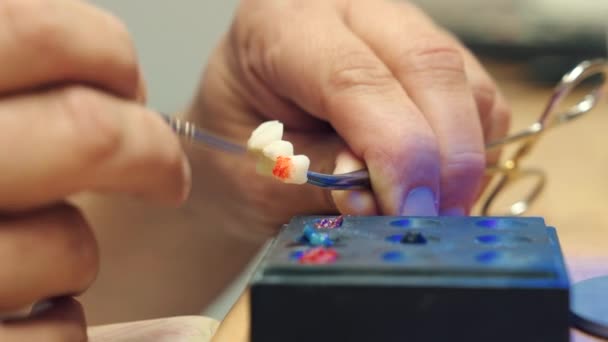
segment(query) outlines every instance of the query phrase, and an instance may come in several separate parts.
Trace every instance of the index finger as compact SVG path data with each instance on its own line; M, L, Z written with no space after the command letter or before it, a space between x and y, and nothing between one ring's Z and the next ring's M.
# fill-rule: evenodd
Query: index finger
M135 50L125 27L114 17L84 2L71 0L1 0L0 5L0 78L0 94L24 90L62 82L85 82L129 98L137 98L139 90L140 74L137 66Z
M0 190L0 209L15 210L42 206L82 191L120 192L149 198L168 203L182 203L188 194L191 182L188 161L177 137L158 115L135 103L91 88L72 86L31 94L11 97L0 101L0 126L4 130L0 137Z
M422 111L438 137L441 159L441 191L442 195L440 208L443 215L465 215L473 204L484 172L485 158L482 129L478 112L465 66L464 57L457 43L444 34L425 15L412 5L380 1L359 0L351 2L347 20L353 30L384 60L413 100ZM393 44L405 35L409 39L405 44ZM382 15L371 17L367 14L374 11Z
M253 83L261 77L266 84L272 84L280 96L291 99L306 111L332 124L356 156L364 160L370 171L372 186L382 213L392 215L436 215L439 184L439 155L434 133L419 110L410 99L390 71L375 54L346 27L334 10L320 9L314 6L330 6L320 2L299 4L297 11L287 11L286 15L277 14L278 22L257 22L259 35L252 35L245 27L237 37L238 44L243 47L242 71ZM281 38L270 42L271 37Z

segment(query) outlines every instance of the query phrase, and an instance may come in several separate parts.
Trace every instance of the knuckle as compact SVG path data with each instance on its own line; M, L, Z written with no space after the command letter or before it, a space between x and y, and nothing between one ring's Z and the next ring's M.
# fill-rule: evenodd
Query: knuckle
M372 55L365 52L349 52L351 53L342 54L335 57L324 80L321 82L322 86L319 92L319 105L322 111L329 114L335 112L335 108L344 104L344 97L355 97L360 95L369 96L374 96L378 95L386 97L392 95L401 88L391 71L378 61Z
M498 95L492 111L493 129L493 139L503 138L508 132L510 128L512 119L511 110L505 101Z
M473 93L479 114L481 119L484 132L484 139L486 142L503 137L509 130L511 123L511 113L510 109L500 94L496 85L491 82L481 82L472 86Z
M478 109L481 113L489 113L493 108L497 98L497 87L493 83L487 82L480 82L472 85L472 91L476 101Z
M432 75L433 82L455 79L461 83L465 78L465 62L461 52L452 42L442 42L442 39L428 39L422 44L406 52L406 56L402 59L404 64L404 71L408 74L424 74Z
M486 162L486 156L482 149L477 150L479 151L460 151L449 154L445 160L444 166L446 175L450 179L462 178L464 177L476 180L482 177Z
M67 139L71 141L69 146L74 146L73 154L85 165L95 166L114 154L119 150L122 143L122 136L120 128L103 106L99 93L92 89L81 86L70 86L62 90L62 95L60 98L63 117L66 123Z
M360 89L368 92L375 89L382 91L395 86L397 82L390 70L381 63L376 60L372 55L365 52L352 52L337 57L331 67L326 82L329 92L327 93L333 93L356 92Z
M446 208L454 206L468 205L474 200L483 181L484 171L486 163L486 155L481 151L459 151L448 156L442 165L442 177L441 188L442 206Z
M97 244L92 231L84 217L78 209L70 205L64 204L57 209L58 220L68 234L63 249L69 259L70 268L69 266L68 274L71 278L69 282L74 287L76 291L81 291L89 287L96 277L99 269L99 256Z
M472 91L476 106L480 119L483 131L484 141L487 141L493 138L492 131L495 126L495 114L492 112L496 102L497 88L491 82L480 82L472 85Z

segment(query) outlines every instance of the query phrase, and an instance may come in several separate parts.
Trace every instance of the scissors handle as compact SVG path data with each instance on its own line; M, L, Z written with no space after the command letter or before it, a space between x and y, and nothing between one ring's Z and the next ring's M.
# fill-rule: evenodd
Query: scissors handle
M481 209L481 215L486 216L519 216L526 212L539 197L546 184L546 175L542 170L530 168L531 169L507 169L495 168L488 172L492 175L500 174L500 178L487 197ZM518 183L524 181L532 181L532 185L527 187L527 190L520 196L516 196L517 200L511 202L505 206L506 210L499 212L491 209L498 204L500 198L506 197L507 189L516 187Z

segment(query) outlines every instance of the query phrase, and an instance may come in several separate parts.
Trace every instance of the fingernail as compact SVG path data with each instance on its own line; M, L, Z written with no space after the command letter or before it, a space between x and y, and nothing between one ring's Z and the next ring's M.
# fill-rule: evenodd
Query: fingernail
M401 215L406 216L437 216L437 201L434 193L429 187L419 187L411 190L407 196L401 211Z
M440 213L441 216L465 216L465 212L464 208L460 207L452 207L454 208L450 208L442 210Z
M182 161L182 172L183 186L181 195L180 202L182 202L186 201L189 196L191 188L192 182L192 173L190 164L188 159L186 155L184 154Z

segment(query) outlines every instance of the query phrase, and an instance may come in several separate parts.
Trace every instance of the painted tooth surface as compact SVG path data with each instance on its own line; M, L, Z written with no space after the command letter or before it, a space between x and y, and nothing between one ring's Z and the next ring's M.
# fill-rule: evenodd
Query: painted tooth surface
M290 158L293 164L293 168L292 172L289 177L285 181L285 183L296 184L303 184L307 182L307 174L310 164L309 158L305 155L296 155Z

